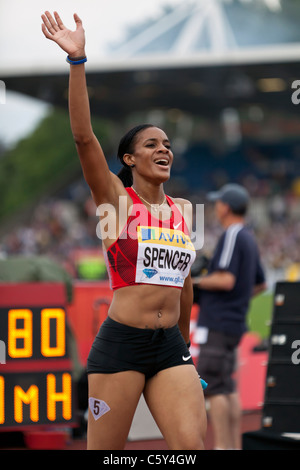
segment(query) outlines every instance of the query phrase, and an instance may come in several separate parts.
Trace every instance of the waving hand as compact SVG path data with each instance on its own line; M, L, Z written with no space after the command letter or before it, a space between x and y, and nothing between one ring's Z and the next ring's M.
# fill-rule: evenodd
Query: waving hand
M79 60L78 64L71 64L69 70L69 109L71 129L83 171L85 179L91 190L96 205L108 202L118 208L119 206L119 194L128 197L127 192L119 178L110 171L101 146L93 131L91 119L85 72L85 68ZM74 31L67 28L56 11L53 16L47 10L42 16L42 31L45 37L54 42L72 58L76 58L85 56L85 34L81 20L77 14L73 14L76 27ZM127 203L131 204L129 198Z
M74 14L74 19L76 26L76 30L72 31L66 28L57 12L54 12L54 18L47 10L42 16L43 23L42 26L42 30L46 38L51 40L57 43L68 55L73 56L79 56L84 55L85 41L85 33L82 25L82 21L77 14Z

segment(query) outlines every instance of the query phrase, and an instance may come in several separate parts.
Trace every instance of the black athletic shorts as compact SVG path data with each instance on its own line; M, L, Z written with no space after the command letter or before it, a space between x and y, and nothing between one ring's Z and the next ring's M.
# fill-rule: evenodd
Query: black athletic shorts
M200 344L200 352L198 357L197 370L199 375L205 377L205 379L208 383L205 393L206 396L220 394L227 394L235 392L236 386L233 375L236 369L236 359L237 347L240 341L240 337L228 335L218 331L214 331L210 330L208 334L207 342L203 344Z
M173 327L165 329L145 329L128 326L115 321L108 316L101 326L99 331L94 341L87 360L87 373L114 373L123 371L134 370L143 373L147 379L153 376L161 370L179 365L188 364L193 364L192 357L177 325Z

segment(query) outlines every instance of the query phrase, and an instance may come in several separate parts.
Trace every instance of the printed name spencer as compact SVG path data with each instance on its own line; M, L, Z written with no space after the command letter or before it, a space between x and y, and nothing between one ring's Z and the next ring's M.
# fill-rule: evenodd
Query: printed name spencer
M191 241L189 236L185 234L181 231L167 228L155 227L137 226L138 242L138 259L136 273L136 282L141 283L167 285L169 286L182 287L185 279L189 272L190 267L194 260L196 255L194 246Z

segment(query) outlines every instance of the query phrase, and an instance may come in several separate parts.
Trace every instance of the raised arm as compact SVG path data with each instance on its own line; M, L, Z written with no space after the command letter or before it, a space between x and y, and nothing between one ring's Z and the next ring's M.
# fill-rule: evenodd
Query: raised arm
M105 202L118 206L118 195L127 194L121 182L117 176L111 173L108 166L100 144L97 139L93 131L91 123L89 101L86 83L85 68L85 64L70 65L69 90L69 109L71 128L85 179L91 190L95 203L98 205ZM54 17L47 11L42 16L43 23L42 30L46 38L51 40L58 44L68 55L71 59L85 56L85 34L81 20L77 14L74 14L74 20L77 28L73 31L66 28L57 12L54 12Z

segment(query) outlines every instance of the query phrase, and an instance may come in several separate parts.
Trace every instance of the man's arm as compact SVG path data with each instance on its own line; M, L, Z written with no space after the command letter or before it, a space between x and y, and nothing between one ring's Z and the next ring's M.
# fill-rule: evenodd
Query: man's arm
M212 273L204 276L198 277L193 279L193 283L201 289L213 291L218 290L229 291L233 289L236 281L236 277L232 273L228 271L215 271Z

